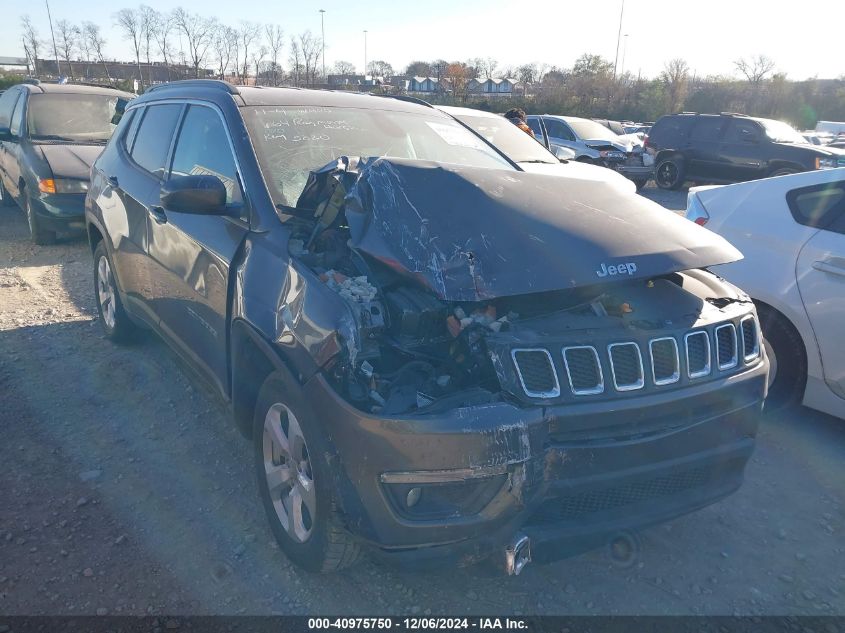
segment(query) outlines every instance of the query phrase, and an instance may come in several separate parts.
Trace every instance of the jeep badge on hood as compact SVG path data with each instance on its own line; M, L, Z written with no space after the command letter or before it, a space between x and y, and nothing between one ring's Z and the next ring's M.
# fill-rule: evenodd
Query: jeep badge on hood
M634 262L628 262L616 265L609 265L602 262L599 270L596 270L596 275L601 278L609 276L622 275L620 274L634 275L638 268Z

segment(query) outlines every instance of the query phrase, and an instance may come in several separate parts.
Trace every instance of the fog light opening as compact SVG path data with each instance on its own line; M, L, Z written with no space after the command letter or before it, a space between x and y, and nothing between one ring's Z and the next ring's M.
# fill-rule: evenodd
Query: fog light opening
M406 504L408 508L414 507L419 502L421 497L422 491L420 487L412 487L408 492L406 496Z

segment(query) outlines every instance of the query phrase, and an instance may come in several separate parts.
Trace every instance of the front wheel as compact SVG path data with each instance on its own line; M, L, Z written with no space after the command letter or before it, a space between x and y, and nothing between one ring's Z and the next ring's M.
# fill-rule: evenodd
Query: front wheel
M100 321L106 337L116 342L125 342L130 341L138 329L125 312L118 292L112 266L104 243L102 239L97 245L94 252L94 289Z
M633 181L635 185L637 190L639 190L643 189L646 185L648 181L648 179L636 179Z
M260 496L274 535L282 550L292 562L310 572L328 573L355 564L360 554L359 546L342 526L336 502L331 467L327 460L328 446L318 422L311 416L297 384L287 384L281 373L275 372L266 379L258 395L253 422L254 461Z
M761 306L758 311L763 342L770 365L769 369L768 394L765 405L766 411L776 411L790 408L798 404L802 399L807 377L807 362L805 350L801 337L789 321L777 312Z
M2 178L0 178L0 206L5 207L10 207L15 204L13 199L9 193L6 189L2 182Z
M31 239L36 245L50 245L55 243L56 239L56 232L45 229L41 226L41 222L32 206L32 204L26 191L22 191L21 196L23 210L27 218Z
M665 158L659 161L655 168L654 180L658 187L662 189L673 190L679 189L683 184L685 177L685 172L682 160L678 157L674 157Z

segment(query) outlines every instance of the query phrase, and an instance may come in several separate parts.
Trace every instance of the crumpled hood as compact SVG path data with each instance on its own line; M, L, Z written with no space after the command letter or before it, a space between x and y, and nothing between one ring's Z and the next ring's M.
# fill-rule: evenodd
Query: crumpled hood
M633 150L633 144L630 142L625 142L621 143L619 142L600 139L588 139L583 142L589 146L597 149L607 147L612 147L619 151L627 153Z
M43 144L38 145L44 159L49 165L54 177L88 180L90 176L91 165L102 152L105 146L97 145L44 144Z
M636 194L623 193L617 188L590 181L513 171L485 169L401 159L371 159L361 163L359 175L346 198L346 217L350 229L351 247L405 275L413 277L445 301L477 301L498 297L572 288L622 279L645 278L742 259L742 254L721 237Z

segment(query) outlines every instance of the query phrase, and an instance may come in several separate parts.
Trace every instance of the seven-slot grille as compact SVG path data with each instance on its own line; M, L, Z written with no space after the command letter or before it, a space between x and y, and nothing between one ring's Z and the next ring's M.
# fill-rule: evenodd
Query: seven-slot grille
M645 385L645 375L649 372L651 383L656 386L670 385L680 381L684 359L686 378L692 380L711 375L714 363L720 372L736 368L741 360L748 365L760 357L759 327L753 314L741 319L738 329L733 323L724 323L714 328L712 332L702 329L687 332L682 339L670 336L651 339L641 345L633 341L613 343L607 346L607 356L603 357L598 348L590 345L565 346L561 351L561 360L570 392L577 397L605 393L604 369L609 369L613 390L620 392L642 389ZM542 348L512 349L511 354L521 384L527 396L538 398L555 398L561 394L557 366L548 350Z
M544 349L514 349L511 354L522 386L526 394L531 397L546 398L558 397L560 393L559 384L550 353Z

